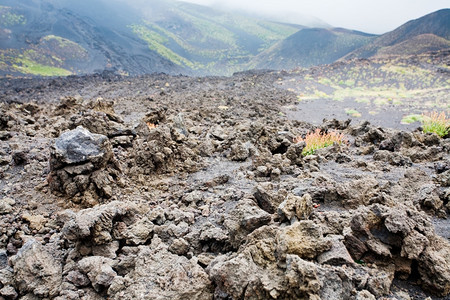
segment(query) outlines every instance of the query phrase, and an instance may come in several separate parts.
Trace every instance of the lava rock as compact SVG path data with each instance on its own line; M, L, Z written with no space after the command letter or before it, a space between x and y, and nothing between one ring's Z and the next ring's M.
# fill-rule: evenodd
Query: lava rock
M48 180L51 189L62 193L72 197L76 195L83 195L87 190L98 197L109 198L112 196L112 185L114 181L113 176L117 177L119 169L115 161L110 142L106 136L92 133L82 127L77 127L76 129L62 134L55 142L50 149L50 174Z
M320 264L339 265L347 264L348 265L352 265L355 263L341 240L343 236L332 236L332 244L331 249L319 255L317 259Z
M62 266L40 243L35 240L31 240L26 243L23 246L12 260L15 284L21 294L31 293L38 297L53 297L57 295L62 281Z
M84 258L78 262L78 266L81 272L87 275L95 291L100 292L108 288L114 278L118 275L112 268L113 260L108 258L97 256L93 256Z
M96 168L104 166L112 157L112 153L108 139L106 136L92 133L83 127L79 126L74 130L63 133L55 142L51 150L50 166L52 170L59 169L64 166L69 165L75 165L91 162Z
M135 268L124 276L124 280L120 280L121 284L116 283L114 293L111 292L111 299L129 300L142 298L142 295L157 295L162 299L172 299L176 300L189 299L197 299L201 300L212 299L212 286L208 276L205 272L198 264L196 258L189 259L183 256L179 256L168 251L168 248L158 237L154 237L150 246L141 246L137 255Z
M311 196L309 194L305 194L301 197L290 194L289 193L285 200L279 205L278 210L278 214L283 218L287 219L293 223L297 220L303 220L308 219L311 214L313 210L313 204Z
M313 259L323 252L329 250L332 246L332 242L328 239L324 238L320 226L309 220L295 222L295 223L283 229L279 235L279 241L280 253L295 254L302 258Z

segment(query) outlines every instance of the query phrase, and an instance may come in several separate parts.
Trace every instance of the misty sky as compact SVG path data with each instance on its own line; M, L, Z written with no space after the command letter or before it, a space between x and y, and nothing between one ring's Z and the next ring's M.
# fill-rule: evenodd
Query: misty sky
M418 18L424 15L437 10L450 7L450 0L181 0L183 1L206 5L213 5L235 9L242 9L246 11L260 14L277 16L279 20L284 20L287 22L295 22L296 16L301 14L314 16L335 27L341 27L358 30L370 33L384 33L392 30L410 20Z

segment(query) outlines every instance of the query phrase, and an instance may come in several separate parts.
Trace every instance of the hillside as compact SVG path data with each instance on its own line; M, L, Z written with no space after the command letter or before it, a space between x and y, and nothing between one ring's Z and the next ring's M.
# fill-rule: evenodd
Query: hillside
M87 5L88 1L77 1L70 4L63 1L2 1L6 6L1 7L2 15L7 17L0 22L2 29L0 75L25 75L56 76L97 72L106 69L114 69L124 74L138 74L152 72L159 72L176 73L185 70L168 60L164 58L154 51L149 50L147 45L135 37L134 33L125 25L136 19L135 11L118 2L114 8L101 0L94 1ZM117 14L116 10L121 10L122 14Z
M336 61L357 58L365 58L378 56L393 55L401 56L450 49L450 9L444 9L411 21L391 32L378 36L350 30L337 28L332 29L314 28L305 28L283 40L256 56L249 65L251 68L270 69L288 69L332 63Z
M309 28L302 25L285 24L234 12L223 11L204 6L170 0L153 0L150 5L147 1L97 0L92 1L48 0L39 1L27 0L0 0L0 76L62 76L93 73L111 70L124 75L136 75L160 72L171 74L200 75L230 75L235 72L253 69L288 69L333 63L338 60L376 56L407 55L449 49L450 17L449 9L444 9L407 23L395 30L381 36L340 28Z
M405 41L395 44L391 46L384 47L377 51L375 57L380 56L384 56L395 55L399 56L419 54L427 52L432 52L450 49L450 40L439 37L433 34L421 34Z
M306 67L323 64L328 64L333 62L354 50L368 43L375 38L375 35L366 34L361 32L348 30L340 28L327 29L315 28L307 28L301 30L282 41L255 57L251 63L251 67L263 69L265 68L272 69L291 69L297 67Z
M449 49L445 42L441 40L437 42L435 37L431 41L428 33L446 40L450 40L450 9L443 9L417 19L408 22L396 29L392 31L382 35L368 44L356 50L344 57L345 59L358 58L366 58L384 53L398 54L407 53L419 53L421 47L425 52L429 48L423 46L423 41L430 42L435 45L438 50ZM419 42L418 46L415 42Z
M119 0L107 1L102 0L60 1L47 0L40 2L25 0L4 0L0 9L1 14L0 23L0 75L62 75L90 73L107 69L114 69L121 73L132 75L159 72L193 74L227 74L244 69L250 58L299 30L303 26L282 24L214 10L203 6L168 0L153 1L151 6L143 2L136 2L133 6Z
M168 13L162 15L158 12L152 11L140 22L130 25L134 33L140 38L148 43L149 47L164 57L169 59L179 65L191 69L216 74L230 74L244 69L245 64L254 56L302 28L302 26L276 23L236 14L226 13L205 7L181 2L171 3Z
M315 66L309 69L299 69L286 72L293 76L277 83L297 95L298 103L294 110L288 110L288 116L311 122L318 120L334 118L344 119L348 117L357 120L369 119L372 123L380 126L407 129L414 129L418 123L412 124L423 112L435 110L446 111L450 108L450 100L448 96L450 91L449 70L450 50L414 55L373 57L369 59L356 59L337 62L330 65Z

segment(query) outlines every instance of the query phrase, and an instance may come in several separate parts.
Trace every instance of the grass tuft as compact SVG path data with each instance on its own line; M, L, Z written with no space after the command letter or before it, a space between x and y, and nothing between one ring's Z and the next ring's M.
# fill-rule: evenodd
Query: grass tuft
M302 152L302 155L305 156L314 154L316 150L330 146L334 144L334 143L341 144L345 142L344 135L339 133L334 132L324 133L319 130L321 129L316 129L315 131L308 134L303 138L300 136L294 138L294 143L305 142L306 145Z
M422 115L422 124L423 132L426 133L436 133L438 136L443 137L447 135L449 133L450 129L450 120L446 118L446 116L444 112L439 113L437 112L433 112L431 113Z
M362 116L361 113L354 109L347 109L346 108L345 113L348 115L352 117L360 117Z
M416 114L412 114L410 115L404 116L401 121L401 124L411 124L415 122L422 122L424 116Z

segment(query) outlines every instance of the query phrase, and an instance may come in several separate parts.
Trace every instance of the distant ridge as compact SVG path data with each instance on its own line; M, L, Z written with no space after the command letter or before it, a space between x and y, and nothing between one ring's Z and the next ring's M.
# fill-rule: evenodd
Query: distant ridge
M154 73L197 75L227 75L251 69L291 69L326 64L345 59L408 55L450 49L450 9L443 9L406 23L393 31L379 36L342 28L311 28L299 25L276 22L239 13L223 11L209 7L171 0L152 0L150 6L146 0L128 2L124 0L2 0L0 7L0 76L61 76L96 73L106 70L125 75L136 75Z
M366 58L379 55L385 53L401 55L405 53L418 54L430 49L426 46L426 42L430 43L431 49L436 50L443 50L449 48L447 43L441 39L450 40L450 9L442 9L406 23L392 31L382 35L375 39L370 43L348 54L344 59L353 58ZM386 49L387 46L391 48Z
M256 68L291 69L297 67L306 67L323 64L329 64L339 59L354 50L372 41L377 36L361 32L339 28L326 29L322 28L307 28L299 31L260 54L252 61L252 66Z
M131 3L119 0L42 0L38 1L26 0L3 0L0 9L0 75L29 76L63 76L73 74L85 74L110 69L123 74L132 75L160 72L172 74L203 75L230 75L234 72L245 70L249 61L256 55L304 27L299 25L284 24L216 10L208 7L170 0L152 0L150 6L148 1L138 1Z

